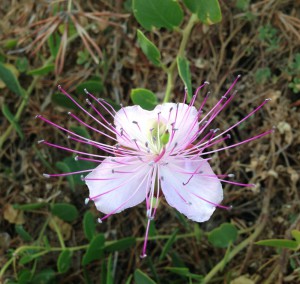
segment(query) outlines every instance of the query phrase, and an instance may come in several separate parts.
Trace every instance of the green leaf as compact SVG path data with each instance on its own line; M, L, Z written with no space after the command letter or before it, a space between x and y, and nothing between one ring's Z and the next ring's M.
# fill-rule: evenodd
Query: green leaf
M157 235L157 232L155 226L155 220L154 220L150 222L149 231L149 237L153 237Z
M184 3L187 7L192 13L196 14L200 21L207 25L211 25L220 22L222 19L222 15L220 7L218 0L183 0Z
M32 253L36 250L33 250L33 251L29 253L31 254L27 254L21 257L19 261L19 264L24 265L38 258L43 255L47 254L49 252L47 251L41 251L37 253Z
M95 260L101 259L103 256L103 248L105 240L104 236L103 234L99 234L91 241L89 246L87 249L87 250L82 259L82 265L84 266Z
M225 248L227 247L237 239L238 233L238 232L235 226L229 223L223 223L221 226L215 229L208 233L208 240L213 246L221 248Z
M291 234L298 244L299 246L300 244L300 231L298 230L293 230L292 229Z
M22 97L24 97L24 91L21 87L18 80L11 70L5 66L5 64L0 63L0 78L11 91L18 95Z
M175 242L177 233L178 233L178 229L175 229L171 236L170 237L167 241L163 248L159 258L159 261L163 260L166 255L170 249L173 243Z
M86 89L92 94L97 94L101 93L103 89L103 85L100 78L95 79L83 82L84 83L79 84L76 88L76 92L79 94L85 94L84 89Z
M58 93L54 93L51 95L51 99L52 103L53 103L61 107L78 111L80 111L80 108L73 103L69 98L62 94L57 92ZM74 96L73 98L74 100L78 102L78 101Z
M56 33L52 33L48 39L48 44L50 51L51 54L53 58L56 58L58 53L61 41L61 38L57 31Z
M12 39L8 39L4 41L3 46L7 49L12 49L16 47L18 43L18 40L16 39L10 38Z
M57 268L59 273L64 273L68 271L71 265L72 255L72 251L68 250L70 249L64 249L60 254L57 261Z
M177 65L180 78L181 78L185 85L185 87L187 90L187 101L189 102L192 98L193 94L192 93L191 74L190 71L189 62L186 58L177 56Z
M22 284L28 284L30 283L31 275L32 275L30 270L26 269L22 269L18 274L18 282L15 283Z
M126 281L125 284L131 284L132 283L131 279L132 280L133 275L131 274Z
M178 275L184 276L190 278L198 280L202 280L204 276L191 273L187 267L165 267L165 269L169 271ZM201 281L200 282L201 284Z
M61 171L66 173L69 172L74 172L79 171L92 169L94 167L94 163L87 161L76 161L74 157L73 156L65 158L63 161L56 163L56 167L61 170ZM67 176L68 181L70 186L73 191L75 190L75 185L81 185L85 184L81 179L81 174L74 174L76 175L71 175Z
M154 65L159 66L160 66L161 62L160 60L161 56L160 52L156 46L144 35L142 31L138 30L137 31L138 42L142 50L146 56Z
M140 284L154 284L157 282L155 282L146 274L139 269L136 269L134 273L134 279L135 283Z
M6 104L3 104L2 107L2 112L7 119L14 128L18 134L19 136L22 140L24 139L24 135L18 122L16 121L14 116L10 111Z
M88 139L91 139L91 137L86 128L79 126L72 126L70 127L71 131L72 131L77 134Z
M183 276L187 276L190 272L188 268L186 267L165 267L165 269L173 273Z
M55 164L56 168L57 168L63 172L66 173L68 172L72 172L72 170L68 164L64 161L62 162L56 162ZM72 191L75 191L75 182L74 178L75 179L74 175L70 175L65 177L67 178L70 188L71 186Z
M254 243L258 245L269 246L279 248L285 248L295 250L297 250L299 246L297 242L297 241L281 239L271 239L267 240L262 240Z
M125 238L111 242L106 245L105 245L104 249L109 252L120 251L125 250L135 245L136 243L136 239L133 237L128 237L126 238Z
M17 233L25 242L29 242L33 240L33 239L30 234L26 231L22 225L15 225L15 229Z
M56 203L51 206L51 213L64 221L71 222L78 218L79 213L78 212L77 208L73 205L66 203Z
M195 237L198 242L200 242L203 236L203 232L200 228L198 223L194 223L194 231Z
M141 88L131 89L131 94L130 94L132 102L135 104L140 106L144 109L149 110L153 110L158 103L156 95L152 92L146 89Z
M183 17L183 12L180 6L176 0L163 0L165 1L157 0L133 0L133 11L134 15L137 20L145 29L150 30L154 28L166 28L171 30L175 27L179 26L182 21Z
M106 279L106 284L114 284L112 272L113 270L113 265L112 256L110 253L107 263Z
M29 63L27 58L25 57L18 57L16 61L16 65L17 69L21 72L26 72L29 66Z
M42 208L48 205L47 203L32 203L28 204L22 204L24 205L14 204L13 207L15 209L27 211L30 211Z
M92 211L87 211L84 216L83 221L84 233L86 238L90 241L92 240L95 235L96 231L96 225L95 218L91 212Z
M28 71L27 74L28 75L36 76L37 75L46 75L51 72L54 71L55 67L55 65L53 64L50 64L43 66L39 68Z
M49 268L41 271L33 277L32 281L29 283L40 284L56 283L54 282L55 274L56 274L54 270L50 268Z

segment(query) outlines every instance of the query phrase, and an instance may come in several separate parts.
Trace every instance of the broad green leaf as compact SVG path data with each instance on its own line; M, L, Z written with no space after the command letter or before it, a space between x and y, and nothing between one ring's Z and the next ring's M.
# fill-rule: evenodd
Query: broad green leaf
M137 29L137 34L138 42L142 50L146 56L154 65L159 66L160 66L161 62L160 61L161 55L157 47L144 35L142 31L138 30Z
M32 281L30 283L38 284L59 283L55 281L53 281L55 277L56 272L53 269L49 268L48 268L41 271L33 277Z
M57 203L52 205L51 206L51 213L64 221L71 222L75 220L78 216L79 214L77 209L74 205L66 203Z
M289 249L296 250L299 248L297 241L281 239L270 239L268 240L262 240L255 243L255 244L259 245L268 246L279 248L285 248Z
M101 93L103 89L103 85L100 78L95 79L83 82L84 83L79 84L76 88L76 92L81 95L84 94L85 94L84 89L85 89L89 90L87 91L94 95L97 94Z
M95 235L96 231L96 225L95 218L91 212L92 211L87 211L84 216L83 221L84 233L86 238L90 241L92 240Z
M21 87L17 78L7 65L0 63L0 78L11 91L20 96L23 97L25 92L24 91Z
M60 93L56 92L58 93L54 93L51 95L51 99L52 103L53 103L61 107L78 111L80 111L79 107L74 104L70 99L61 93ZM79 101L74 97L73 95L73 99L76 101Z
M134 279L135 283L140 284L154 284L157 282L155 282L146 274L139 269L136 269L134 273Z
M229 223L223 223L222 225L208 233L208 240L213 246L221 248L226 248L236 240L238 235L238 232L235 226Z
M134 246L136 243L136 239L133 237L129 237L114 241L105 245L104 249L109 252L120 251L128 249L130 247Z
M26 231L22 225L15 225L15 229L17 233L24 241L29 242L33 240L33 239L30 234Z
M186 58L177 56L177 65L180 78L181 78L185 85L185 87L187 91L187 101L189 102L191 99L193 94L192 93L191 75L190 71L189 62Z
M105 239L103 234L99 234L91 241L89 246L87 249L87 250L82 259L82 265L84 266L95 260L101 259L103 256L103 250Z
M300 244L300 231L298 230L293 230L292 229L291 234L298 244L299 246Z
M2 112L7 119L14 128L18 134L19 136L22 140L24 139L24 135L18 122L16 121L14 116L10 111L6 104L3 104L2 107Z
M46 65L36 69L31 70L27 72L27 75L33 75L31 76L40 75L46 75L51 72L54 71L55 67L54 64L48 64L50 65Z
M149 110L153 110L158 103L156 95L152 92L146 89L141 88L131 89L131 93L130 95L133 102L135 104L140 106L144 109Z
M70 249L64 249L60 254L57 260L57 268L59 273L64 273L68 271L71 265L72 255L72 251L68 250Z
M14 204L13 207L15 209L21 210L28 211L36 210L44 207L48 205L47 203L31 203L29 204L21 204L23 205L18 204Z
M183 0L184 3L187 7L192 13L196 14L200 21L207 25L211 25L219 22L222 20L222 16L220 6L218 0Z
M177 233L178 233L178 229L175 229L171 236L170 237L167 241L163 248L159 258L159 261L163 260L166 255L170 249L173 243L175 242Z
M133 0L132 6L134 15L137 20L145 29L150 30L154 28L166 28L171 30L175 27L179 26L182 21L183 17L183 12L180 6L176 0L150 0L152 1L146 0Z

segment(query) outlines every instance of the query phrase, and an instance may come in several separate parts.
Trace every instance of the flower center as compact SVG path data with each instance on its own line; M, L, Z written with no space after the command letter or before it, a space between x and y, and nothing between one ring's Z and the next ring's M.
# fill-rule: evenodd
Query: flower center
M153 126L150 130L150 135L149 139L151 142L151 149L154 154L159 155L165 152L165 147L168 142L169 142L170 136L167 125L165 122L160 119L159 121L155 121L152 126Z

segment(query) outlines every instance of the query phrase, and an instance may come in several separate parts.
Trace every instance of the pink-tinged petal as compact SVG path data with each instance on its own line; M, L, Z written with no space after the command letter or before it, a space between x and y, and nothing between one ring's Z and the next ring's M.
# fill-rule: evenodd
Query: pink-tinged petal
M117 137L118 142L123 146L131 148L136 149L134 139L137 142L139 147L145 148L145 144L149 139L150 134L150 130L152 129L157 116L156 116L155 112L142 109L140 106L136 105L134 106L124 107L115 114L114 123L119 134Z
M199 159L197 160L180 159L170 158L168 165L163 165L160 167L161 183L162 190L167 201L171 206L176 208L180 212L185 215L190 219L194 221L201 222L207 221L211 216L216 208L223 199L223 193L222 186L220 182L207 161Z
M119 213L125 209L132 207L140 203L145 199L147 191L149 188L149 175L151 175L151 169L149 165L142 163L139 159L130 157L118 157L112 158L110 157L106 159L88 175L84 179L89 189L89 199L93 200L98 210L104 213L109 214Z
M177 149L183 149L192 142L190 141L199 130L198 119L198 114L197 109L193 106L189 106L185 104L181 103L176 104L174 103L166 103L157 106L154 110L156 113L160 113L160 115L163 119L168 125L169 132L171 135L171 139L167 149L171 150L175 144L178 144ZM172 131L174 131L174 137L172 137Z

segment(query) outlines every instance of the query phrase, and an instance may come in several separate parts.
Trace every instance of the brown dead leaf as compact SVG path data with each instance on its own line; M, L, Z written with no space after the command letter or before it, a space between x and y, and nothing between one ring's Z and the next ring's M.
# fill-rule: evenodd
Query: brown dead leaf
M4 219L13 224L17 224L20 225L25 223L25 221L23 211L12 208L14 207L10 204L6 204L3 209L4 213L3 212L4 218Z

